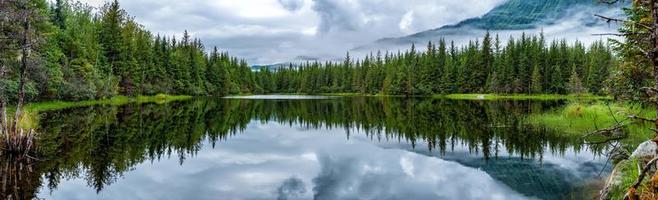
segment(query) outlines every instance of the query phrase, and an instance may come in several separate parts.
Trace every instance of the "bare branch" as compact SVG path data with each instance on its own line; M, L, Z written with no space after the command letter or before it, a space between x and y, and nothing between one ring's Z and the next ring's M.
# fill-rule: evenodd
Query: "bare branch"
M593 135L597 135L610 136L617 132L621 131L622 128L628 125L628 123L619 123L611 127L594 131L595 132L591 132L583 136L583 138L585 138Z
M644 87L640 88L640 90L645 92L646 94L650 96L654 96L658 94L658 88L652 87Z
M637 120L645 122L655 123L656 119L651 119L645 118L635 115L632 115L628 116L628 118Z
M609 23L613 22L618 23L631 23L631 24L639 26L645 29L650 32L651 32L655 31L649 26L648 25L632 21L621 19L608 17L598 14L593 15L600 18L601 18Z
M613 141L617 141L622 140L628 138L626 137L617 137L613 138L607 138L606 140L598 142L590 142L584 143L587 145L594 145L607 144Z
M594 36L616 36L621 37L626 36L631 34L614 33L597 33L595 34L591 34Z
M631 186L630 191L624 196L627 196L623 199L631 198L629 197L634 196L637 194L632 194L635 192L630 192L631 191L636 191L641 184L646 175L646 174L658 160L658 157L657 157L648 162L643 168L638 178L635 183Z

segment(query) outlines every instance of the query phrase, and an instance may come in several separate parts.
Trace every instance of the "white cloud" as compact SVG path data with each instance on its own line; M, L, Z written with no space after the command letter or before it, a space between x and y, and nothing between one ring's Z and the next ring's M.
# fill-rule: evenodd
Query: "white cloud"
M185 30L202 39L208 48L215 46L228 51L233 55L247 59L252 64L266 64L289 61L299 56L329 59L339 59L344 56L346 51L384 37L398 37L459 22L465 19L480 16L506 0L409 0L405 1L393 0L222 0L120 0L121 6L154 33L171 34L179 35ZM82 0L96 6L103 4L104 0Z
M411 32L410 28L411 28L414 18L414 13L413 11L409 11L404 15L400 21L399 26L400 30L404 31L405 32Z
M52 193L47 187L41 188L39 196L46 199L218 199L280 199L282 195L297 197L295 199L454 199L458 198L471 199L529 199L498 181L483 171L453 162L409 152L401 149L387 149L379 147L362 132L354 130L351 141L346 141L344 129L319 130L315 129L307 130L296 125L291 127L286 124L274 123L263 124L258 121L253 121L247 127L244 133L236 135L212 148L206 143L194 157L188 159L181 165L177 157L165 158L154 163L147 162L139 164L114 183L107 186L99 193L84 183L83 178L63 180ZM408 174L417 174L422 176L413 177ZM477 183L479 187L472 187L473 183Z

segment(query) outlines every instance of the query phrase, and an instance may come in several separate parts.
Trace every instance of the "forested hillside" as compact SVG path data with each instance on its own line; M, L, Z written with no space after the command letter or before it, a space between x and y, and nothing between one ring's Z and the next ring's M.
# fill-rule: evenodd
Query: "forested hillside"
M603 42L597 42L588 47L579 42L555 41L547 43L543 36L523 36L504 41L488 33L482 41L473 41L463 46L442 40L435 44L430 42L425 50L420 51L413 47L407 52L390 52L371 54L362 59L351 59L349 53L344 62L306 63L273 71L266 70L252 71L246 62L214 48L209 52L199 39L194 39L185 31L182 37L155 35L139 24L119 6L117 1L109 2L97 12L89 6L64 0L48 3L44 0L31 0L30 6L35 6L40 17L34 17L33 41L36 50L29 55L37 61L29 63L26 93L29 100L77 100L106 98L118 95L152 95L160 93L202 96L220 96L232 94L263 93L347 93L409 95L424 95L458 93L512 93L531 94L548 93L553 94L584 93L605 94L606 82L616 61L608 46ZM4 27L2 47L7 50L0 51L2 94L9 102L13 102L18 89L18 70L20 38L14 36L21 32L20 23Z
M522 35L519 39L510 38L504 45L497 36L492 37L488 32L482 41L472 41L467 45L460 47L442 40L438 44L428 43L426 50L418 51L412 46L410 51L370 55L361 60L351 60L349 54L343 63L307 63L301 67L278 70L277 73L263 72L259 74L262 85L266 91L283 92L322 93L350 92L357 93L401 95L421 95L463 93L565 94L572 93L583 93L606 94L605 88L616 59L611 50L603 41L595 42L588 47L577 41L570 44L564 40L547 43L543 36L530 36Z
M150 95L160 93L198 95L223 95L231 93L246 93L258 91L254 86L254 76L246 62L230 56L226 53L215 50L208 53L200 40L192 38L186 31L181 38L167 36L155 35L147 30L119 7L118 1L109 2L97 12L89 6L64 0L58 0L51 5L44 0L31 0L28 6L34 6L40 16L33 19L34 35L31 39L38 48L29 55L37 62L30 63L26 91L27 99L38 100L61 99L66 100L98 99L119 95ZM0 46L4 47L0 52L1 80L2 92L12 103L18 90L18 59L21 37L14 37L22 32L20 24L11 24L3 27L1 38L6 37Z
M571 10L577 7L585 9L606 9L605 5L599 4L595 1L585 0L554 0L546 1L524 0L509 0L480 17L465 20L455 25L442 27L443 28L451 28L468 26L485 30L503 30L530 29L537 28L537 26L555 23L560 19L572 15Z
M507 0L484 15L464 20L455 24L447 25L401 37L379 39L373 43L354 48L358 50L375 49L392 45L395 46L416 43L424 43L429 40L437 40L441 38L459 38L467 34L482 32L489 30L502 31L517 30L536 31L541 28L547 28L569 21L570 23L577 24L574 28L591 27L608 27L611 31L615 29L615 24L607 24L593 15L600 14L618 13L623 4L617 5L602 4L594 0Z

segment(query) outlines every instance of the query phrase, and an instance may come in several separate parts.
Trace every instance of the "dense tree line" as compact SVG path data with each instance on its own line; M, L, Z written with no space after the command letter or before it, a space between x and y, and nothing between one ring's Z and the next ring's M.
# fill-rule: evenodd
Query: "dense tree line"
M31 8L21 8L34 10L42 17L32 19L32 24L39 25L34 30L40 34L33 34L43 43L32 54L34 62L28 67L28 80L26 84L26 94L29 99L35 100L60 99L71 100L94 99L120 95L151 95L159 93L199 95L223 95L231 93L258 92L259 88L255 88L255 77L245 61L232 57L216 48L208 53L199 39L192 38L186 31L181 37L153 35L121 9L117 0L105 4L97 13L93 8L81 3L75 3L65 0L58 0L50 4L43 0L24 0ZM8 101L14 102L18 86L17 50L6 48L0 52L3 97ZM21 37L14 37L11 33L21 31L9 21L2 24L2 46L16 46ZM18 3L9 1L9 5Z
M139 24L121 8L116 0L106 4L97 11L87 5L66 0L57 0L50 4L44 0L26 0L40 17L33 17L35 43L39 41L39 47L32 52L25 85L26 97L31 100L47 100L52 99L75 100L107 98L116 95L151 95L159 93L196 95L200 96L254 93L348 93L410 95L421 95L459 93L513 93L526 94L549 93L553 94L584 93L606 94L606 83L617 60L609 48L603 41L596 42L587 47L581 42L568 43L564 40L547 43L543 36L522 36L518 39L510 38L505 45L497 36L487 33L483 40L470 41L467 45L459 47L444 40L428 44L426 50L417 50L415 46L404 52L391 52L371 54L362 59L354 59L348 54L343 62L306 63L270 71L253 72L246 62L219 51L216 47L209 51L199 39L194 39L186 31L181 37L154 35ZM14 102L19 89L18 52L12 49L20 38L12 36L12 32L20 32L17 25L7 21L2 27L0 59L1 93L4 101Z
M344 62L308 63L275 70L275 72L265 71L259 74L260 82L265 91L289 93L328 93L343 92L373 94L414 95L446 94L453 93L503 93L534 94L545 93L556 94L583 93L606 94L607 81L617 61L610 48L602 41L592 43L589 47L578 41L570 44L565 40L555 40L548 44L542 35L536 36L523 35L518 39L510 38L504 46L498 36L492 37L488 32L482 41L470 41L466 46L458 47L452 41L449 45L445 40L441 40L436 44L429 42L425 51L417 51L414 45L406 52L370 54L363 59L357 60L350 58L349 52Z

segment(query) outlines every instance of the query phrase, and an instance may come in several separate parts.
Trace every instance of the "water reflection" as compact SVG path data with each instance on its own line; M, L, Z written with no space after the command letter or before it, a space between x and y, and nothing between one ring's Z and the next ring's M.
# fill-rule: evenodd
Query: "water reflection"
M49 133L41 138L40 160L30 172L21 172L36 178L26 187L19 187L26 193L50 199L214 199L225 199L335 199L525 199L529 198L560 199L582 192L578 187L601 171L604 161L596 156L602 149L582 145L578 139L561 137L548 131L528 128L521 124L522 117L529 112L539 112L557 103L499 102L471 102L422 99L338 98L340 99L255 100L235 99L199 100L161 105L152 104L137 106L83 108L47 113L41 116L42 132ZM0 158L0 164L14 162Z

